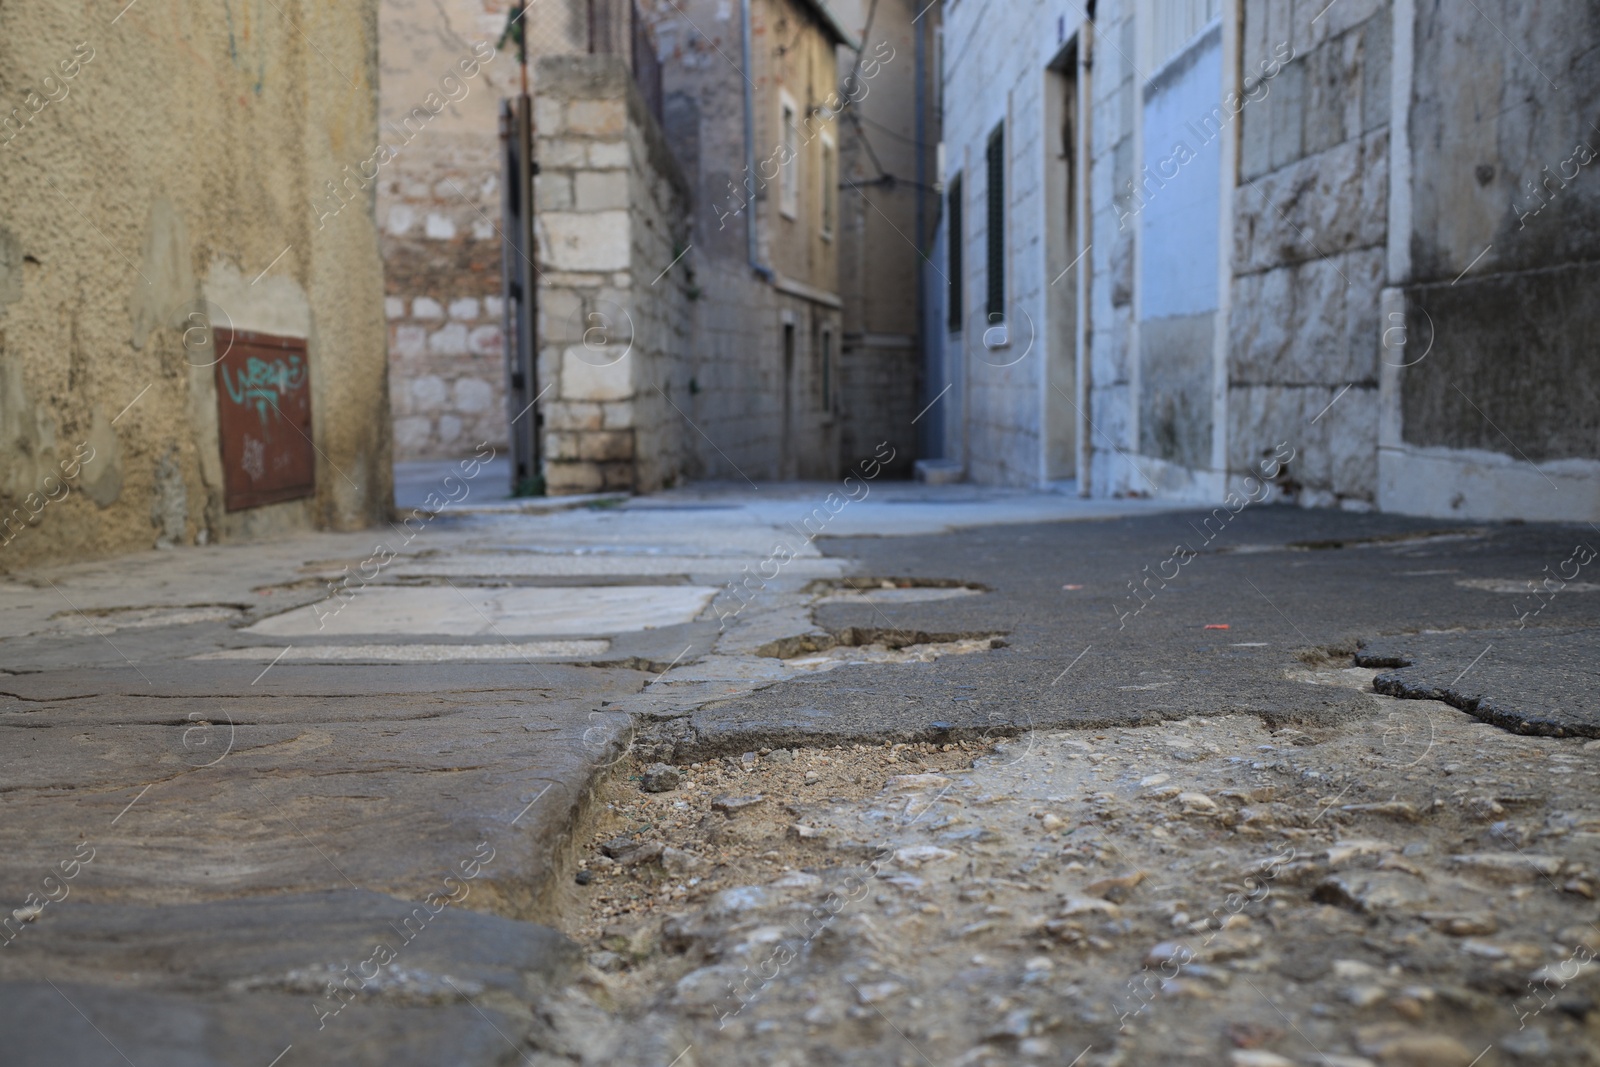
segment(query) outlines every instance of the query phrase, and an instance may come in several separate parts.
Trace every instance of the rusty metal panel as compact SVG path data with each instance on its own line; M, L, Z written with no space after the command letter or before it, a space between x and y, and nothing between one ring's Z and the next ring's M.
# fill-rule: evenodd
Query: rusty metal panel
M306 340L216 327L214 334L219 421L226 510L233 511L310 496L315 492L315 454L312 440L310 376Z

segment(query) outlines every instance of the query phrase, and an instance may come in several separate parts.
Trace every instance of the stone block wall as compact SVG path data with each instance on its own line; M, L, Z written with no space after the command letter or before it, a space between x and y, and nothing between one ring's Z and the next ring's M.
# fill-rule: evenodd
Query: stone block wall
M487 145L456 139L457 144L431 144L431 152L397 160L397 175L390 181L382 216L392 404L397 458L402 460L447 457L472 450L483 441L503 448L507 432L504 355L501 333L500 240L491 221L499 218L499 181L494 141Z
M1120 221L1133 211L1134 111L1139 105L1138 75L1132 58L1136 50L1132 3L1116 0L1098 6L1091 73L1090 170L1090 223L1089 348L1090 490L1096 495L1109 496L1148 489L1128 455L1137 451L1132 421L1133 225Z
M887 440L896 448L896 459L885 466L888 478L906 477L917 454L915 428L912 423L922 405L918 403L918 358L921 353L913 338L892 338L874 342L873 338L854 339L847 337L838 362L839 371L833 387L840 405L840 454L845 464L872 454L876 443Z
M544 471L548 493L559 495L621 489L648 491L675 484L688 470L687 426L674 403L687 408L690 273L679 256L687 246L688 188L659 127L646 109L625 62L614 56L545 57L538 65L538 135L541 172L537 180L541 347L538 370L544 433Z
M1391 13L1387 0L1351 0L1333 5L1305 0L1245 0L1241 67L1249 74L1287 53L1293 56L1241 113L1239 182L1234 195L1233 296L1229 328L1227 466L1240 473L1287 441L1299 454L1288 470L1286 486L1301 504L1370 508L1376 495L1381 291L1384 285L1388 230Z
M866 39L853 109L860 123L845 113L838 122L840 184L838 230L842 338L834 338L835 367L830 390L838 421L840 460L846 464L873 453L878 443L888 439L896 449L896 459L886 466L886 477L905 477L916 457L917 428L911 422L944 386L923 390L918 369L922 362L918 285L923 262L918 251L931 243L931 224L936 222L938 197L932 189L919 193L910 183L880 184L882 172L913 179L918 173L917 93L924 93L921 172L927 184L936 181L938 129L937 110L938 78L926 70L921 86L917 79L917 36L922 35L925 52L937 33L938 9L924 11L926 5L874 3L870 0L832 0L830 8L849 31ZM838 69L841 82L856 70L857 54L842 49ZM861 191L851 190L845 181L855 182Z
M1135 15L1170 15L1178 6L1101 0L1090 28L1063 5L1023 0L997 7L952 0L945 12L946 180L963 175L966 316L969 323L984 294L982 139L1003 114L1009 122L1008 237L1013 258L1028 248L1040 221L1029 196L1038 183L1036 90L1049 59L1028 48L1076 24L1091 34L1087 344L1089 491L1213 499L1282 444L1296 451L1279 484L1292 503L1466 518L1590 519L1600 514L1600 372L1591 339L1600 328L1595 249L1600 231L1600 66L1594 62L1600 9L1582 0L1544 0L1492 8L1403 0L1233 0L1220 4L1223 82L1242 96L1223 154L1221 319L1180 339L1151 317L1151 255L1185 281L1183 256L1123 223L1140 208L1129 191L1149 168L1151 95L1175 68L1138 70L1143 52ZM975 481L1007 482L1028 466L1046 386L1039 378L992 376L970 331L947 335L954 430ZM1202 397L1209 385L1211 417L1185 434L1159 401ZM1205 84L1185 88L1199 115L1219 105ZM1008 299L1026 299L1026 271L1011 274Z
M520 79L514 48L496 48L508 16L506 0L383 0L380 10L381 130L395 156L380 171L377 206L384 260L390 384L397 460L447 458L471 454L482 441L503 449L509 433L501 299L501 164L498 128L499 101L518 92ZM528 39L534 55L565 54L587 49L586 0L543 0L527 9Z

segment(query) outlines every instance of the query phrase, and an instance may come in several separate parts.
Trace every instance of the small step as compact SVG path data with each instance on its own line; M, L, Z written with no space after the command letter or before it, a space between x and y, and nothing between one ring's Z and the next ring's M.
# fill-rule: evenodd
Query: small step
M939 458L917 459L914 464L914 477L916 481L932 485L943 485L960 483L964 478L964 468L958 461Z

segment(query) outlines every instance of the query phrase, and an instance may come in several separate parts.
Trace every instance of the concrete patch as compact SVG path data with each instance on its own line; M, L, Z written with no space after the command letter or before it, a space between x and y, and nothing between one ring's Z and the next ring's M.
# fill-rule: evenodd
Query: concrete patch
M244 632L280 637L377 635L520 636L620 633L691 622L703 611L717 591L705 586L613 586L609 587L543 587L498 589L439 587L371 587L360 592L350 602L324 601L270 617L247 628Z
M191 657L200 660L230 660L273 661L279 658L314 663L363 662L420 663L484 660L523 660L539 658L584 658L601 655L609 650L610 642L602 639L477 644L369 644L343 646L304 646L279 649L273 646L227 649Z
M1501 579L1465 579L1456 581L1456 586L1500 594L1527 596L1546 591L1543 587L1527 580ZM1589 592L1600 591L1600 584L1576 581L1568 581L1560 584L1558 591L1565 593Z

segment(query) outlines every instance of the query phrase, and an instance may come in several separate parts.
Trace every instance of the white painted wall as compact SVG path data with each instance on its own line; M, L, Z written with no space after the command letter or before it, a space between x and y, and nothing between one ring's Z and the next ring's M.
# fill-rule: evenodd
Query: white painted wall
M1218 303L1217 266L1221 154L1227 131L1204 125L1217 106L1221 83L1221 53L1220 32L1203 37L1171 60L1163 70L1154 73L1145 95L1142 137L1144 166L1140 184L1144 203L1139 215L1142 236L1140 313L1145 320L1213 311Z
M1049 327L1046 221L1045 153L1052 142L1045 125L1047 68L1079 26L1081 6L1064 0L952 0L944 8L943 78L945 183L962 173L964 197L965 330L946 336L942 370L949 377L930 392L952 383L961 403L945 410L945 456L964 462L970 479L987 484L1036 485L1045 469L1044 397ZM1001 122L1006 123L1006 345L997 348L984 345L987 229L985 151L991 131ZM947 211L941 224L940 243L950 240Z

